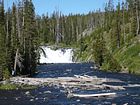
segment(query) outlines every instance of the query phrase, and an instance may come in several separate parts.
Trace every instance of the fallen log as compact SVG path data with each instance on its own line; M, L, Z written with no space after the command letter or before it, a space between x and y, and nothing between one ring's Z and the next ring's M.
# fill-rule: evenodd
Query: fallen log
M115 93L101 93L97 94L71 94L68 96L75 97L85 98L96 97L101 97L114 96L117 94Z
M103 85L103 81L107 81L102 78L96 78L90 77L92 78L87 78L82 76L81 78L70 77L66 77L50 78L28 78L14 77L10 79L11 82L17 84L36 85L34 86L38 85L39 86L47 83L48 84L54 85L54 86L56 85L60 87L63 86L61 87L70 88L80 88L85 90L86 89L91 89L89 90L94 89L92 90L97 89L101 89L116 90L124 90L126 89L122 86L115 86L104 84Z
M74 88L78 87L76 88L87 89L94 89L92 90L97 89L102 89L115 90L124 90L126 89L122 86L115 86L103 84L102 85L98 85L91 83L87 83L83 84L79 83L79 84L73 82L71 83L64 82L60 84L64 87L69 87Z

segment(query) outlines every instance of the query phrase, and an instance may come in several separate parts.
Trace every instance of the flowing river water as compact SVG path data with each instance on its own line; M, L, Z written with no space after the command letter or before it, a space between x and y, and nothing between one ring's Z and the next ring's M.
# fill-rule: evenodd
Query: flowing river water
M17 90L9 91L1 90L0 93L0 105L140 105L140 77L126 74L112 73L103 72L98 70L95 70L91 67L93 67L93 63L76 63L64 64L60 63L62 64L54 64L42 65L38 66L39 74L34 77L37 78L41 78L52 77L50 78L59 77L64 77L77 75L85 73L90 76L95 76L104 78L117 79L123 81L118 83L112 82L114 83L109 82L109 84L116 86L118 85L125 86L131 85L130 87L126 87L125 90L115 91L118 95L115 97L103 97L99 98L95 97L91 98L77 98L75 97L71 98L67 97L67 94L64 88L55 86L50 87L48 86L42 86L36 89L30 90ZM83 91L78 89L74 92L81 93L95 93L106 92L110 91L108 89L102 90L90 90L86 91L86 90Z
M122 82L104 82L104 84L116 86L124 86L126 90L116 90L104 89L100 89L82 90L77 88L76 87L74 92L80 94L95 94L102 93L115 92L117 95L114 97L96 97L88 98L68 97L67 91L62 87L46 85L47 86L41 86L35 89L29 90L8 90L10 91L4 90L0 90L0 105L140 105L140 76L136 76L127 74L113 73L109 73L94 69L94 64L92 63L73 63L72 60L72 56L73 54L72 49L68 49L64 50L65 49L57 50L53 51L53 50L47 47L43 47L46 53L46 57L45 58L41 52L41 57L40 62L43 63L49 63L51 64L47 64L39 65L37 68L39 72L34 78L47 78L68 77L72 77L75 75L81 75L85 74L89 76L95 76L99 78L105 78L112 80L114 79Z

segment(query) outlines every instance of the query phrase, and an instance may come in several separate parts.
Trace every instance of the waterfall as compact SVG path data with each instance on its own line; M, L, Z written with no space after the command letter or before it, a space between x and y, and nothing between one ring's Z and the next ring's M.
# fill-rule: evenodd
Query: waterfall
M44 46L42 47L46 54L46 58L43 53L42 51L40 54L40 61L39 59L40 63L73 63L72 59L73 57L73 49L67 49L61 48L56 50L52 49L50 48L52 47Z

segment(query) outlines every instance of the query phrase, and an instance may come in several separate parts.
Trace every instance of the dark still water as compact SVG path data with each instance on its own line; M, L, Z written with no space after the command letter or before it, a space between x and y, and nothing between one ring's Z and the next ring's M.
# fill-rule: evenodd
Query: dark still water
M125 105L140 105L140 77L126 74L109 73L103 72L97 70L93 70L93 64L91 63L75 63L71 64L51 64L38 66L39 74L34 78L45 78L52 77L50 78L61 77L68 77L76 75L83 75L85 74L91 76L96 76L101 78L105 78L116 79L121 81L123 82L113 82L105 83L103 84L107 84L115 86L125 86L125 90L113 91L107 90L109 89L103 90L80 90L78 89L74 91L77 93L92 93L111 92L116 92L118 96L112 97L92 98L69 98L67 97L67 93L64 88L55 86L50 86L52 87L46 86L42 86L36 89L32 90L24 90L4 91L0 90L0 105Z

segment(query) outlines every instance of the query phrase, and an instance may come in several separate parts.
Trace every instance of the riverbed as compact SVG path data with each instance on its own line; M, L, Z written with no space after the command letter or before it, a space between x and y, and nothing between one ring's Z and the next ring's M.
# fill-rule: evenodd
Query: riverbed
M38 89L28 90L14 90L10 91L2 90L0 92L0 105L139 105L140 103L140 77L132 75L120 73L109 73L94 69L94 64L92 63L76 63L64 64L60 63L62 64L51 64L41 65L37 67L37 68L39 72L34 78L48 78L67 77L72 77L76 75L81 75L96 76L99 78L104 78L112 80L117 80L122 82L110 82L104 83L104 84L116 86L121 86L125 87L125 90L120 90L100 89L90 89L88 90L76 89L72 92L79 94L89 94L115 92L117 95L113 97L92 97L88 98L68 97L67 91L62 87L55 86L51 85L43 85L37 88Z

